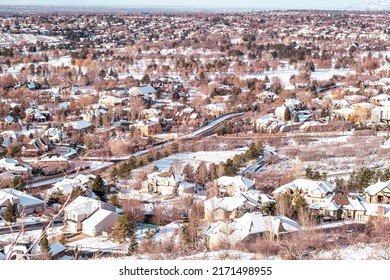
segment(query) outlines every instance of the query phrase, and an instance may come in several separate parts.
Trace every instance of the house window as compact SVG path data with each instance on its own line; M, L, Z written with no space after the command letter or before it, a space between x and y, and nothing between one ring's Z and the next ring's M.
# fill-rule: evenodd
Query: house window
M383 203L383 196L378 196L377 199L377 203Z

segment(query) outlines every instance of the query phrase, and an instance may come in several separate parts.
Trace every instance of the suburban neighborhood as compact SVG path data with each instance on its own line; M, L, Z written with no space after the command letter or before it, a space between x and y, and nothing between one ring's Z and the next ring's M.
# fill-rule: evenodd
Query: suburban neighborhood
M41 11L39 7L3 5L0 14L0 260L163 259L281 259L285 260L390 259L390 19L386 10L365 10L356 5L344 10L274 10L174 11L149 8L145 10L97 9L88 11L73 6L59 12L53 6Z

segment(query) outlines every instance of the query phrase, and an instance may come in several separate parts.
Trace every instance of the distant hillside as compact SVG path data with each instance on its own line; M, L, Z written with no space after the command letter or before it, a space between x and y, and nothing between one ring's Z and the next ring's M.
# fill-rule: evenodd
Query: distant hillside
M390 0L368 0L353 5L348 7L347 6L347 10L356 10L371 11L375 11L390 10Z

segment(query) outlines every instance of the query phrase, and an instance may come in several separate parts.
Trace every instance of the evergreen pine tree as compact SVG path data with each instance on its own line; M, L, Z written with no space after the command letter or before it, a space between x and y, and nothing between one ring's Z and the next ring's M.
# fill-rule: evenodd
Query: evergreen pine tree
M107 200L106 192L104 188L104 183L102 177L99 175L97 175L92 185L92 190L100 200L106 202Z
M16 206L9 202L5 210L5 212L4 217L3 217L6 222L11 223L17 222L16 221L17 216L16 213Z
M43 254L47 255L49 254L50 248L49 242L48 240L46 232L42 237L40 241L39 240L40 252Z
M109 201L110 204L115 206L117 207L121 207L120 202L118 196L119 195L114 194L110 196Z
M130 242L129 242L127 255L130 256L131 256L137 251L138 247L138 243L136 239L135 235L132 235L130 238Z
M291 113L289 108L287 107L285 107L284 118L285 121L290 121L291 119Z
M130 238L130 239L135 235L135 231L134 229L135 225L133 217L128 213L126 213L121 216L118 219L113 228L111 235L114 240L118 242L123 242L127 239L125 238Z
M86 193L84 189L80 186L76 186L75 189L74 187L71 193L71 200L73 200L80 196L85 196Z

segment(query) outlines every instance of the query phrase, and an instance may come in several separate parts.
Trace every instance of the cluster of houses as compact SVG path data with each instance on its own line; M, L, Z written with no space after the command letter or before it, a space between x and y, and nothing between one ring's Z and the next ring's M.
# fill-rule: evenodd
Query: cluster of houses
M333 221L352 220L359 222L366 222L372 217L381 217L390 221L390 182L379 182L366 188L363 193L351 193L347 194L335 193L335 186L325 181L314 181L306 179L299 179L278 188L270 195L262 194L253 188L254 184L248 184L244 190L236 180L229 178L230 184L227 186L218 182L215 186L220 190L219 195L206 200L204 204L205 212L205 218L210 224L207 234L209 247L216 248L227 242L234 244L241 242L249 242L258 236L267 234L270 238L277 238L282 235L300 231L304 229L295 221L285 216L270 216L263 213L263 206L270 202L276 202L278 196L286 193L292 196L297 193L303 196L311 213L324 223ZM235 192L227 192L226 186ZM245 182L251 182L247 178Z

